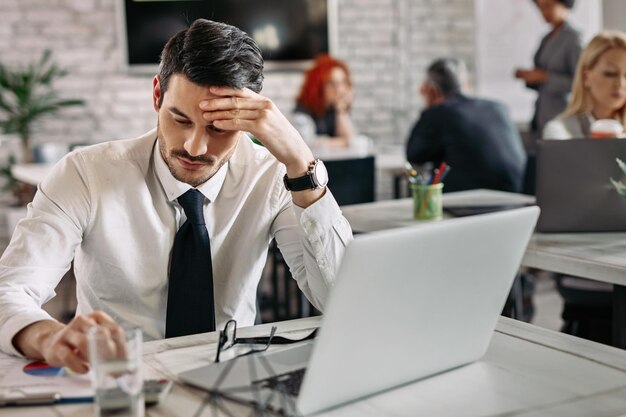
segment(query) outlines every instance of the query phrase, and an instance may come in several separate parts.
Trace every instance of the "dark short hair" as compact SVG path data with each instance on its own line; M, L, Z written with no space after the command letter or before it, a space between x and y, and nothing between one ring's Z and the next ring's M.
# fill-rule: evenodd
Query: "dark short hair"
M556 0L560 3L563 4L566 8L571 9L574 7L575 1L576 0ZM532 0L536 3L538 1L536 0Z
M447 97L452 94L460 92L464 76L465 66L462 60L453 58L441 58L436 60L428 67L427 72L429 80L439 89L443 96Z
M254 40L244 32L233 26L205 19L196 19L189 28L179 31L167 42L161 54L159 73L160 86L162 94L161 99L167 90L170 77L175 74L183 74L193 83L204 86L225 86L237 88L242 88L246 87L258 93L262 90L263 74L263 60L260 49Z

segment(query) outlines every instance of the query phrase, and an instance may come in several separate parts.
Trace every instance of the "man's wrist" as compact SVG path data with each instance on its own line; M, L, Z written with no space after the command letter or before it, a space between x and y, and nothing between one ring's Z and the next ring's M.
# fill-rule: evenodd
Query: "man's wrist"
M306 173L299 177L291 178L286 174L283 179L286 189L293 192L316 190L317 189L325 188L328 182L328 173L324 164L320 159L316 159L310 163Z
M310 151L302 154L305 156L299 156L298 158L294 158L291 162L285 164L287 176L290 178L296 178L305 175L308 171L311 164L314 160L313 154Z

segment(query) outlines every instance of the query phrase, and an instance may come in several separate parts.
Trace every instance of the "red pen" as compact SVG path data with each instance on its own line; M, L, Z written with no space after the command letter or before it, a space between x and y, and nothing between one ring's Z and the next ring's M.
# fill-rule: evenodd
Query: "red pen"
M432 182L432 185L434 185L438 183L439 182L442 175L447 166L446 162L442 162L439 167L435 176Z

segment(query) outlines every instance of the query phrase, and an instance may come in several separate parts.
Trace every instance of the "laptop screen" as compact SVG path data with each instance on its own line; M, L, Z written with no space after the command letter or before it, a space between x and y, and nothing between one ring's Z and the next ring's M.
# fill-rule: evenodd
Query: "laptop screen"
M626 231L626 199L619 194L610 180L624 180L624 174L615 159L626 161L626 140L574 139L576 140L548 140L538 141L536 194L541 213L537 226L537 231L548 232L587 232Z

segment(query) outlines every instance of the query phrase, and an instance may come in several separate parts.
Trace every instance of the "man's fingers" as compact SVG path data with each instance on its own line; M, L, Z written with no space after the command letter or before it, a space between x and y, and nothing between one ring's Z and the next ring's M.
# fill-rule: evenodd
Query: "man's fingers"
M126 353L126 349L123 330L110 316L103 312L97 311L85 316L78 316L72 320L64 331L60 336L55 345L66 344L72 349L74 354L85 362L89 362L89 346L87 334L91 328L97 326L94 336L98 342L99 349L101 348L106 356L114 358Z
M224 130L231 130L248 131L250 132L257 126L257 122L255 120L233 119L228 120L216 120L212 123L216 128Z
M89 369L85 362L80 355L79 355L68 346L63 346L63 349L59 353L61 359L65 365L67 367L73 371L79 373L86 373Z
M245 87L241 89L231 87L223 86L212 86L209 90L212 94L224 97L228 96L232 96L244 98L249 98L260 97L258 94L249 89Z
M125 354L126 350L124 334L124 330L107 314L101 311L97 311L90 314L89 316L100 328L98 337L103 338L104 348L109 351L110 356L115 357L119 357L124 354Z
M56 360L49 361L50 364L54 366L65 366L75 372L80 373L85 373L88 371L88 367L83 359L69 346L65 344L60 343L55 346L56 354Z
M63 340L60 340L61 344L66 344L73 348L74 353L85 362L89 362L89 349L87 337L85 333L77 331L72 329L68 329L64 336Z
M119 327L118 325L109 315L102 311L96 311L88 315L91 318L97 323L100 324L104 324L113 325L117 327Z
M121 357L122 358L128 356L128 351L127 344L124 331L121 327L116 325L116 326L110 328L110 334L112 342L115 347L117 357Z
M253 120L257 119L261 117L261 111L257 110L228 110L205 112L203 114L203 118L207 121L225 120L236 119Z
M234 97L219 98L201 101L199 105L200 109L206 112L210 112L224 110L232 110L236 109L241 110L252 110L266 108L266 102L263 100Z

